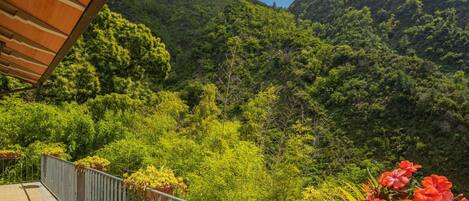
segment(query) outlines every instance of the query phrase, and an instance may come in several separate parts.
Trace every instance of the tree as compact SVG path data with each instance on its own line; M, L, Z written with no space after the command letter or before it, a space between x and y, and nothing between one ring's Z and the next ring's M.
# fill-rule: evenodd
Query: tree
M119 14L112 12L106 5L80 39L44 86L39 94L41 99L50 99L58 102L63 101L76 101L82 103L89 99L101 94L115 93L125 93L136 97L145 98L152 90L156 90L167 77L171 69L169 52L159 38L155 37L147 27L141 24L135 24L125 19Z

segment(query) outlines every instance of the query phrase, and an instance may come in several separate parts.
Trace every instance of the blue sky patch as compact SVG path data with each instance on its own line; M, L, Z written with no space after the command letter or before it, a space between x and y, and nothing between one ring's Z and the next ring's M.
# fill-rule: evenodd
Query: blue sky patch
M282 7L288 8L287 7L294 1L292 0L260 0L263 2L269 5L272 5L274 1L275 3L276 1L277 6Z

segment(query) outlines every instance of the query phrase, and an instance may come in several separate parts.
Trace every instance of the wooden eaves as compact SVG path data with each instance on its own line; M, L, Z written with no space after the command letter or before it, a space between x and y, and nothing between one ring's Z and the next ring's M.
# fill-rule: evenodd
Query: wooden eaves
M105 0L0 0L0 43L4 46L0 50L0 73L12 77L19 79L32 85L32 88L36 88L44 83L95 17L104 5ZM21 91L22 89L9 91L14 92Z

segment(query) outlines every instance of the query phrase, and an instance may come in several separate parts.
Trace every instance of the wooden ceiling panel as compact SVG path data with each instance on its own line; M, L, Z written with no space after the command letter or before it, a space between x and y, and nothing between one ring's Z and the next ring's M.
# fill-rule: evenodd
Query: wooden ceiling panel
M0 0L0 42L3 48L0 52L0 73L20 79L31 84L35 87L41 85L51 74L55 68L66 55L76 41L95 17L104 5L105 0Z
M74 3L69 0L5 0L9 3L19 9L30 14L32 16L54 27L67 34L71 33L75 25L80 18L85 8L81 5Z
M12 16L5 12L0 10L0 26L6 27L10 30L16 34L22 35L24 37L34 41L43 46L55 52L59 51L66 39L66 37L45 29L42 29L36 26L32 25L27 21L24 21L14 16Z
M25 68L27 67L20 66L14 63L11 63L2 58L0 58L0 65L3 69L3 72L13 76L17 78L21 78L24 74L25 75L27 76L25 77L28 82L32 82L30 81L37 83L41 76L42 75L34 72L31 72L31 69Z
M0 69L1 71L10 75L18 78L22 78L25 80L26 80L31 83L37 83L40 78L40 75L36 75L32 73L16 68L9 66L5 66L1 64L0 65Z
M4 36L0 35L0 40L5 42L5 43L6 48L9 48L14 50L26 56L36 60L44 64L49 65L53 59L55 55L55 53L46 51L43 50L27 44L28 43L24 43L11 39L10 39Z
M12 55L2 54L1 53L0 58L3 62L7 62L13 65L14 64L21 67L21 69L38 74L43 74L47 68L47 66L42 65L33 63L24 59L17 57L16 57Z

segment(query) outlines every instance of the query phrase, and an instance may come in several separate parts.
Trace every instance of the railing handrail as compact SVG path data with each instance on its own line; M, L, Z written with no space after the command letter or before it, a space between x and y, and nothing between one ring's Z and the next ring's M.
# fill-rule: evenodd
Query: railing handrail
M47 157L49 157L60 161L66 163L70 164L75 166L76 165L72 162L59 158L55 156L45 154L42 156Z

